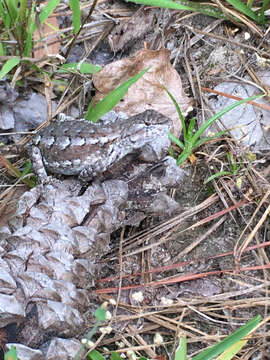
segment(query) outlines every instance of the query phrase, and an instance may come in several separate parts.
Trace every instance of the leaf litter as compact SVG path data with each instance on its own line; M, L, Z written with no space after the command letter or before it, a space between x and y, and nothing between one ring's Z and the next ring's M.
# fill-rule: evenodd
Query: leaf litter
M148 67L150 68L143 78L136 82L128 91L124 98L115 107L115 111L126 113L129 116L142 112L148 109L153 109L172 119L174 132L176 136L180 136L182 127L174 105L162 86L163 85L171 92L179 104L184 115L191 105L193 101L185 95L182 85L181 79L178 73L172 66L170 62L170 53L167 49L157 51L144 49L140 51L133 57L122 59L107 65L99 72L93 76L94 85L97 91L94 100L94 104L99 101L111 91L128 79Z
M189 273L205 273L217 269L228 270L222 275L209 277L206 282L192 280L177 284L145 287L143 303L136 305L130 302L129 290L122 291L118 307L119 315L113 319L116 324L114 337L103 340L103 345L113 344L125 335L128 347L134 346L139 351L146 349L153 339L153 332L162 331L165 336L164 346L171 351L174 341L174 336L181 332L188 336L191 352L195 352L201 346L220 339L225 328L229 331L258 312L268 314L268 275L255 268L259 264L265 267L269 262L267 248L269 237L268 222L256 235L257 246L242 256L241 265L251 268L243 273L236 271L232 250L243 229L248 224L247 232L252 230L260 220L263 211L259 213L249 222L263 191L260 183L269 188L269 172L261 179L265 165L269 164L269 157L257 154L253 163L247 162L244 157L245 167L241 173L243 184L240 189L236 187L234 177L215 180L212 187L207 187L202 184L210 173L220 170L220 166L226 168L226 153L231 150L241 159L246 150L232 139L228 138L221 142L208 144L196 154L197 159L194 165L184 164L190 175L190 181L176 191L175 196L189 216L185 217L180 221L176 216L170 224L163 222L159 225L153 222L144 224L146 229L144 233L132 235L133 229L126 229L127 233L123 242L124 250L119 249L120 274L124 279L124 285L140 285L166 278L161 269L163 265L168 281L173 276ZM173 33L163 28L164 44L174 44L173 52L176 56L176 67L186 85L188 76L185 63L189 65L194 79L197 71L200 76L196 78L197 84L212 86L220 82L219 74L228 78L238 70L242 76L242 70L230 65L229 58L222 59L227 66L222 67L222 62L217 64L218 71L211 72L211 66L204 61L219 43L235 53L235 46L231 43L224 23L220 23L214 34L206 28L205 17L197 15L188 19L179 19ZM112 80L113 84L119 84L132 75L133 66L137 66L136 61L130 63L129 70L111 68L103 79L105 84ZM247 200L245 204L234 208L234 213L230 211L223 223L216 222L217 228L204 226L202 221L227 208L233 203L237 204L243 199ZM264 344L269 331L266 327L263 332L257 332L252 343L246 349L246 358L251 357L254 352L265 349L267 355L270 351ZM104 276L108 274L112 275L112 268L118 276L118 254L119 236L115 235L115 253L104 258ZM197 31L202 41L189 48L189 54L185 54L182 47L183 34L186 30L191 38ZM148 101L159 103L160 97L158 75L149 80L149 89L156 95ZM246 57L251 56L248 51L255 51L260 39L256 38L249 44L243 44L243 40L237 33L233 41L245 45ZM131 105L125 99L119 109L126 112L140 109L132 100L132 92L130 93ZM199 93L201 104L208 111L209 98L203 93ZM107 89L95 79L95 86L100 92L100 99L106 94ZM148 87L141 86L142 96L135 97L137 102L145 101ZM221 198L205 205L204 200L214 193ZM166 84L181 106L181 102L174 90L178 89L182 90L182 86L171 88ZM177 62L177 55L179 51L184 62ZM113 79L118 70L123 75L118 79ZM113 295L100 295L100 299L107 299ZM162 100L161 110L166 108L166 101ZM158 65L160 77L163 71L162 66ZM191 81L192 92L195 97L194 85ZM169 115L173 116L174 109L170 109ZM147 30L140 35L142 41ZM154 60L154 55L148 55L149 59ZM133 329L126 327L132 322ZM133 335L132 340L128 340L128 335ZM258 50L258 54L262 56L262 50ZM144 70L146 64L137 71ZM129 53L125 51L124 56L128 57ZM123 40L123 46L129 42ZM175 265L181 260L180 266ZM162 350L157 347L157 353ZM119 37L118 44L122 44ZM189 105L190 99L185 102ZM121 265L122 255L124 259ZM119 284L117 279L115 286Z

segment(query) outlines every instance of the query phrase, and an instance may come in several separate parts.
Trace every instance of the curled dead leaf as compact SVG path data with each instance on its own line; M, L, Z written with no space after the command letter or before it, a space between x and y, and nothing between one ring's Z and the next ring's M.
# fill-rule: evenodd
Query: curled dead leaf
M170 62L170 52L165 49L156 51L154 50L141 50L133 57L123 59L112 63L105 66L101 71L94 75L94 84L97 90L93 103L96 103L106 96L111 91L130 78L149 66L151 67L147 73L142 78L132 85L123 99L115 106L115 110L124 112L130 116L140 113L148 109L153 109L172 119L173 123L173 132L176 137L180 135L182 128L181 122L175 107L163 87L162 84L171 92L180 106L182 112L185 113L188 108L191 104L192 100L185 95L182 87L182 83L179 75Z

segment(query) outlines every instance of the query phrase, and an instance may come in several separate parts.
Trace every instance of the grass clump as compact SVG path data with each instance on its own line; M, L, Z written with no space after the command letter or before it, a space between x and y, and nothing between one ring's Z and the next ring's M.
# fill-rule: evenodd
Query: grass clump
M169 138L182 150L181 154L177 158L177 165L181 165L195 150L208 140L212 140L217 138L227 132L227 130L215 133L213 136L201 137L206 130L217 120L232 109L250 101L263 97L265 95L257 95L238 101L222 110L207 120L204 124L200 126L198 130L195 130L195 118L193 117L190 121L187 127L184 117L178 104L172 94L166 89L165 89L172 100L177 110L180 120L182 124L183 137L183 141L182 141L170 133ZM175 155L172 153L173 157Z
M159 7L164 8L180 10L187 10L218 18L228 18L228 15L219 8L213 5L205 4L204 3L187 0L178 0L177 2L172 0L126 0L128 1L139 4ZM224 8L227 3L231 5L242 14L250 18L256 22L260 24L265 24L266 20L265 17L265 13L269 0L263 0L261 6L258 11L252 10L253 0L248 0L246 5L244 1L238 0L228 0L223 2ZM242 19L235 16L238 14L234 14L234 20L240 20Z

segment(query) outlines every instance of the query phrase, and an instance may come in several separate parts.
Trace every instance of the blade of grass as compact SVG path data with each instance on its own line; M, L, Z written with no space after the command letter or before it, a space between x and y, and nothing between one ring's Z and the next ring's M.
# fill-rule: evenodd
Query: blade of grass
M116 352L112 351L110 358L110 360L123 360L121 356Z
M224 340L208 349L205 350L200 353L191 359L194 360L209 360L217 356L228 349L229 347L233 345L251 332L259 323L261 319L261 315L257 315L257 316L249 321L233 333L224 339Z
M33 40L32 42L33 37L33 33L36 26L35 21L35 8L33 4L32 7L30 11L30 14L28 18L28 24L26 32L27 33L26 37L25 46L23 51L23 55L27 57L30 56L31 50L32 50L32 46Z
M76 35L79 31L81 23L81 16L80 5L79 0L70 0L69 3L72 10L72 22L74 30L74 32Z
M85 118L93 122L97 122L101 116L102 116L111 110L112 110L115 105L124 97L128 90L130 86L140 79L149 69L151 67L149 67L134 76L126 81L118 87L110 92L107 96L92 108L93 107L89 106Z
M247 343L248 339L246 340L241 340L237 342L237 343L233 345L221 354L217 359L218 360L230 360L240 351L243 346Z
M178 113L178 115L181 121L183 134L183 135L185 139L187 135L187 131L184 117L179 106L179 105L174 97L164 85L163 86L163 87L167 93L169 97L170 97L174 104Z
M248 98L244 99L232 104L227 107L223 109L205 122L197 131L194 135L193 139L194 145L200 137L205 131L208 127L212 125L215 121L234 108L239 106L249 101L257 99L262 97L265 95L255 95L257 96L252 96Z
M175 143L177 145L183 150L185 146L184 145L182 141L176 137L171 133L168 134L169 139Z
M225 131L221 131L214 134L213 136L205 137L199 140L194 144L196 145L193 145L193 149L196 149L197 148L205 142L211 140L216 139L221 136L227 133L230 130L223 130Z
M253 11L252 11L250 7L249 7L240 0L227 0L228 4L229 3L236 9L245 15L249 17L259 23L260 23L260 19L258 15Z
M4 56L5 55L5 51L1 42L0 43L0 56Z
M97 350L96 349L92 350L87 356L87 359L92 360L106 360L105 357Z
M10 350L9 351L5 353L4 358L4 360L18 360L18 357L16 347L12 345Z
M0 72L0 80L11 71L14 67L18 65L20 61L20 58L18 57L14 57L14 58L7 60L3 66Z
M187 134L187 138L186 140L190 141L192 138L195 125L195 118L193 118L195 117L191 118L188 128Z
M101 70L102 68L101 66L88 63L81 63L83 64L77 63L67 63L69 64L64 64L56 71L59 72L67 72L78 71L78 70L83 74L94 74ZM79 70L78 68L79 65Z
M42 24L52 13L58 5L59 4L61 0L50 0L49 2L41 12L39 16L40 23Z
M259 15L260 21L261 24L265 24L266 20L265 22L265 12L267 8L267 6L269 2L269 0L264 0L261 8L260 11Z
M139 4L159 7L164 8L180 10L187 10L201 13L210 16L224 19L225 17L221 10L212 6L206 5L202 5L202 4L187 0L184 1L184 4L181 4L181 0L177 2L175 2L171 0L126 0L127 2L131 2Z
M4 8L2 2L0 2L0 17L1 17L5 27L5 29L9 29L11 24L11 19L9 14Z
M180 337L179 345L178 346L175 352L175 355L174 360L186 360L187 356L187 342L185 337Z
M34 6L32 6L31 14L29 18L29 22L28 26L26 44L23 52L24 56L28 57L30 54L32 47L33 32L37 29L37 24L35 23L35 19ZM41 24L46 21L46 20L51 14L55 9L57 7L61 0L50 0L49 2L41 12L39 16L40 25Z
M220 171L222 172L218 172L207 178L207 180L205 180L204 184L206 184L218 177L229 175L231 175L231 172L229 171Z

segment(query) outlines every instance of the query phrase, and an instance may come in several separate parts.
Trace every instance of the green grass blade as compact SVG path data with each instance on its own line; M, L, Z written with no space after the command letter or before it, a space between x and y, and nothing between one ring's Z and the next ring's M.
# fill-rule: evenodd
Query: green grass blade
M231 175L231 172L227 171L220 171L222 172L218 172L207 178L207 180L205 180L204 184L206 184L218 177L224 176L227 175Z
M187 140L189 140L189 142L192 138L193 133L195 125L195 118L193 118L195 117L191 118L188 129L187 136Z
M240 0L227 0L228 4L229 3L236 9L245 15L249 17L259 23L260 21L260 19L258 15L253 11L252 11L250 7L249 7Z
M0 72L0 80L11 71L14 67L18 65L20 61L20 58L18 57L14 57L14 58L7 60L3 66Z
M228 132L230 130L223 130L225 131L221 131L214 134L213 136L205 137L199 140L194 144L196 145L193 145L193 149L196 149L197 148L205 142L211 140L216 139L221 136Z
M241 340L237 342L237 343L233 345L229 348L216 359L218 360L230 360L241 350L243 346L247 343L248 339L246 340Z
M178 346L175 352L175 356L174 360L186 360L187 354L187 345L186 338L184 337L180 337L179 345Z
M9 29L11 25L11 20L10 16L8 12L3 6L2 2L0 0L0 16L4 24L5 28L5 29Z
M171 133L168 134L169 139L173 142L183 150L184 150L184 146L185 147L182 141L176 137Z
M179 166L191 155L192 151L189 150L191 149L184 149L184 150L180 155L177 160L177 165Z
M92 360L106 360L105 357L97 350L96 349L92 350L87 356L87 359Z
M101 116L102 116L111 110L112 110L115 105L124 97L128 90L130 86L140 79L149 69L151 67L149 67L134 76L126 81L118 87L110 92L107 96L92 108L92 106L89 106L85 118L93 122L97 122Z
M26 37L25 46L23 51L23 55L27 57L30 56L31 51L32 49L32 45L33 33L36 27L35 20L35 10L34 6L32 6L30 16L29 14L28 20L28 24L26 32L27 33Z
M174 97L164 85L163 86L163 87L167 93L169 97L170 97L174 104L178 113L179 119L181 120L182 128L184 139L185 139L187 135L187 131L184 117L179 106L179 105Z
M101 307L99 307L94 313L94 315L97 321L105 321L106 319L106 310Z
M259 95L255 96L252 96L248 98L238 101L227 107L222 110L209 119L198 129L193 138L193 144L195 144L200 137L206 130L208 127L212 125L215 121L234 108L239 106L249 101L251 101L262 97L265 95Z
M79 31L81 23L81 16L80 5L79 0L70 0L69 3L72 10L72 22L74 30L74 32L76 35Z
M11 346L11 349L7 352L6 352L4 356L4 360L18 360L17 351L15 346Z
M18 1L16 0L9 0L7 3L9 15L10 15L12 23L12 25L15 25L15 23L19 13L18 8Z
M40 23L42 24L52 13L58 5L59 4L61 0L50 0L49 2L41 12L39 16Z
M35 13L33 12L34 8L34 6L32 6L32 12L29 18L29 22L27 32L26 44L23 52L24 56L29 56L32 48L32 44L33 34L36 29L37 29L37 25L35 22ZM48 18L58 5L59 4L61 0L50 0L49 2L41 12L39 16L39 20L41 24Z
M225 351L239 341L245 336L249 334L259 323L261 319L261 315L257 315L257 316L249 321L233 333L227 337L222 341L215 345L210 348L203 351L191 359L194 360L209 360L217 356Z
M118 353L113 351L110 356L110 360L123 360L121 356L120 357L120 353L119 355Z
M203 5L199 3L192 1L187 0L183 1L183 4L181 4L181 0L177 2L170 0L125 0L128 2L145 5L154 6L164 8L180 10L186 10L203 13L202 14L218 18L226 18L222 11L219 9L212 6L207 5Z
M61 73L65 72L70 72L79 71L83 74L94 74L101 70L102 68L101 66L88 63L83 63L79 65L79 63L67 63L69 64L64 64L59 68L57 72L61 72ZM78 67L78 65L79 66L79 70Z
M1 42L0 43L0 56L4 56L5 55L5 51Z
M262 6L260 10L259 16L260 22L261 24L265 24L265 12L267 8L267 6L269 2L269 0L264 0Z

